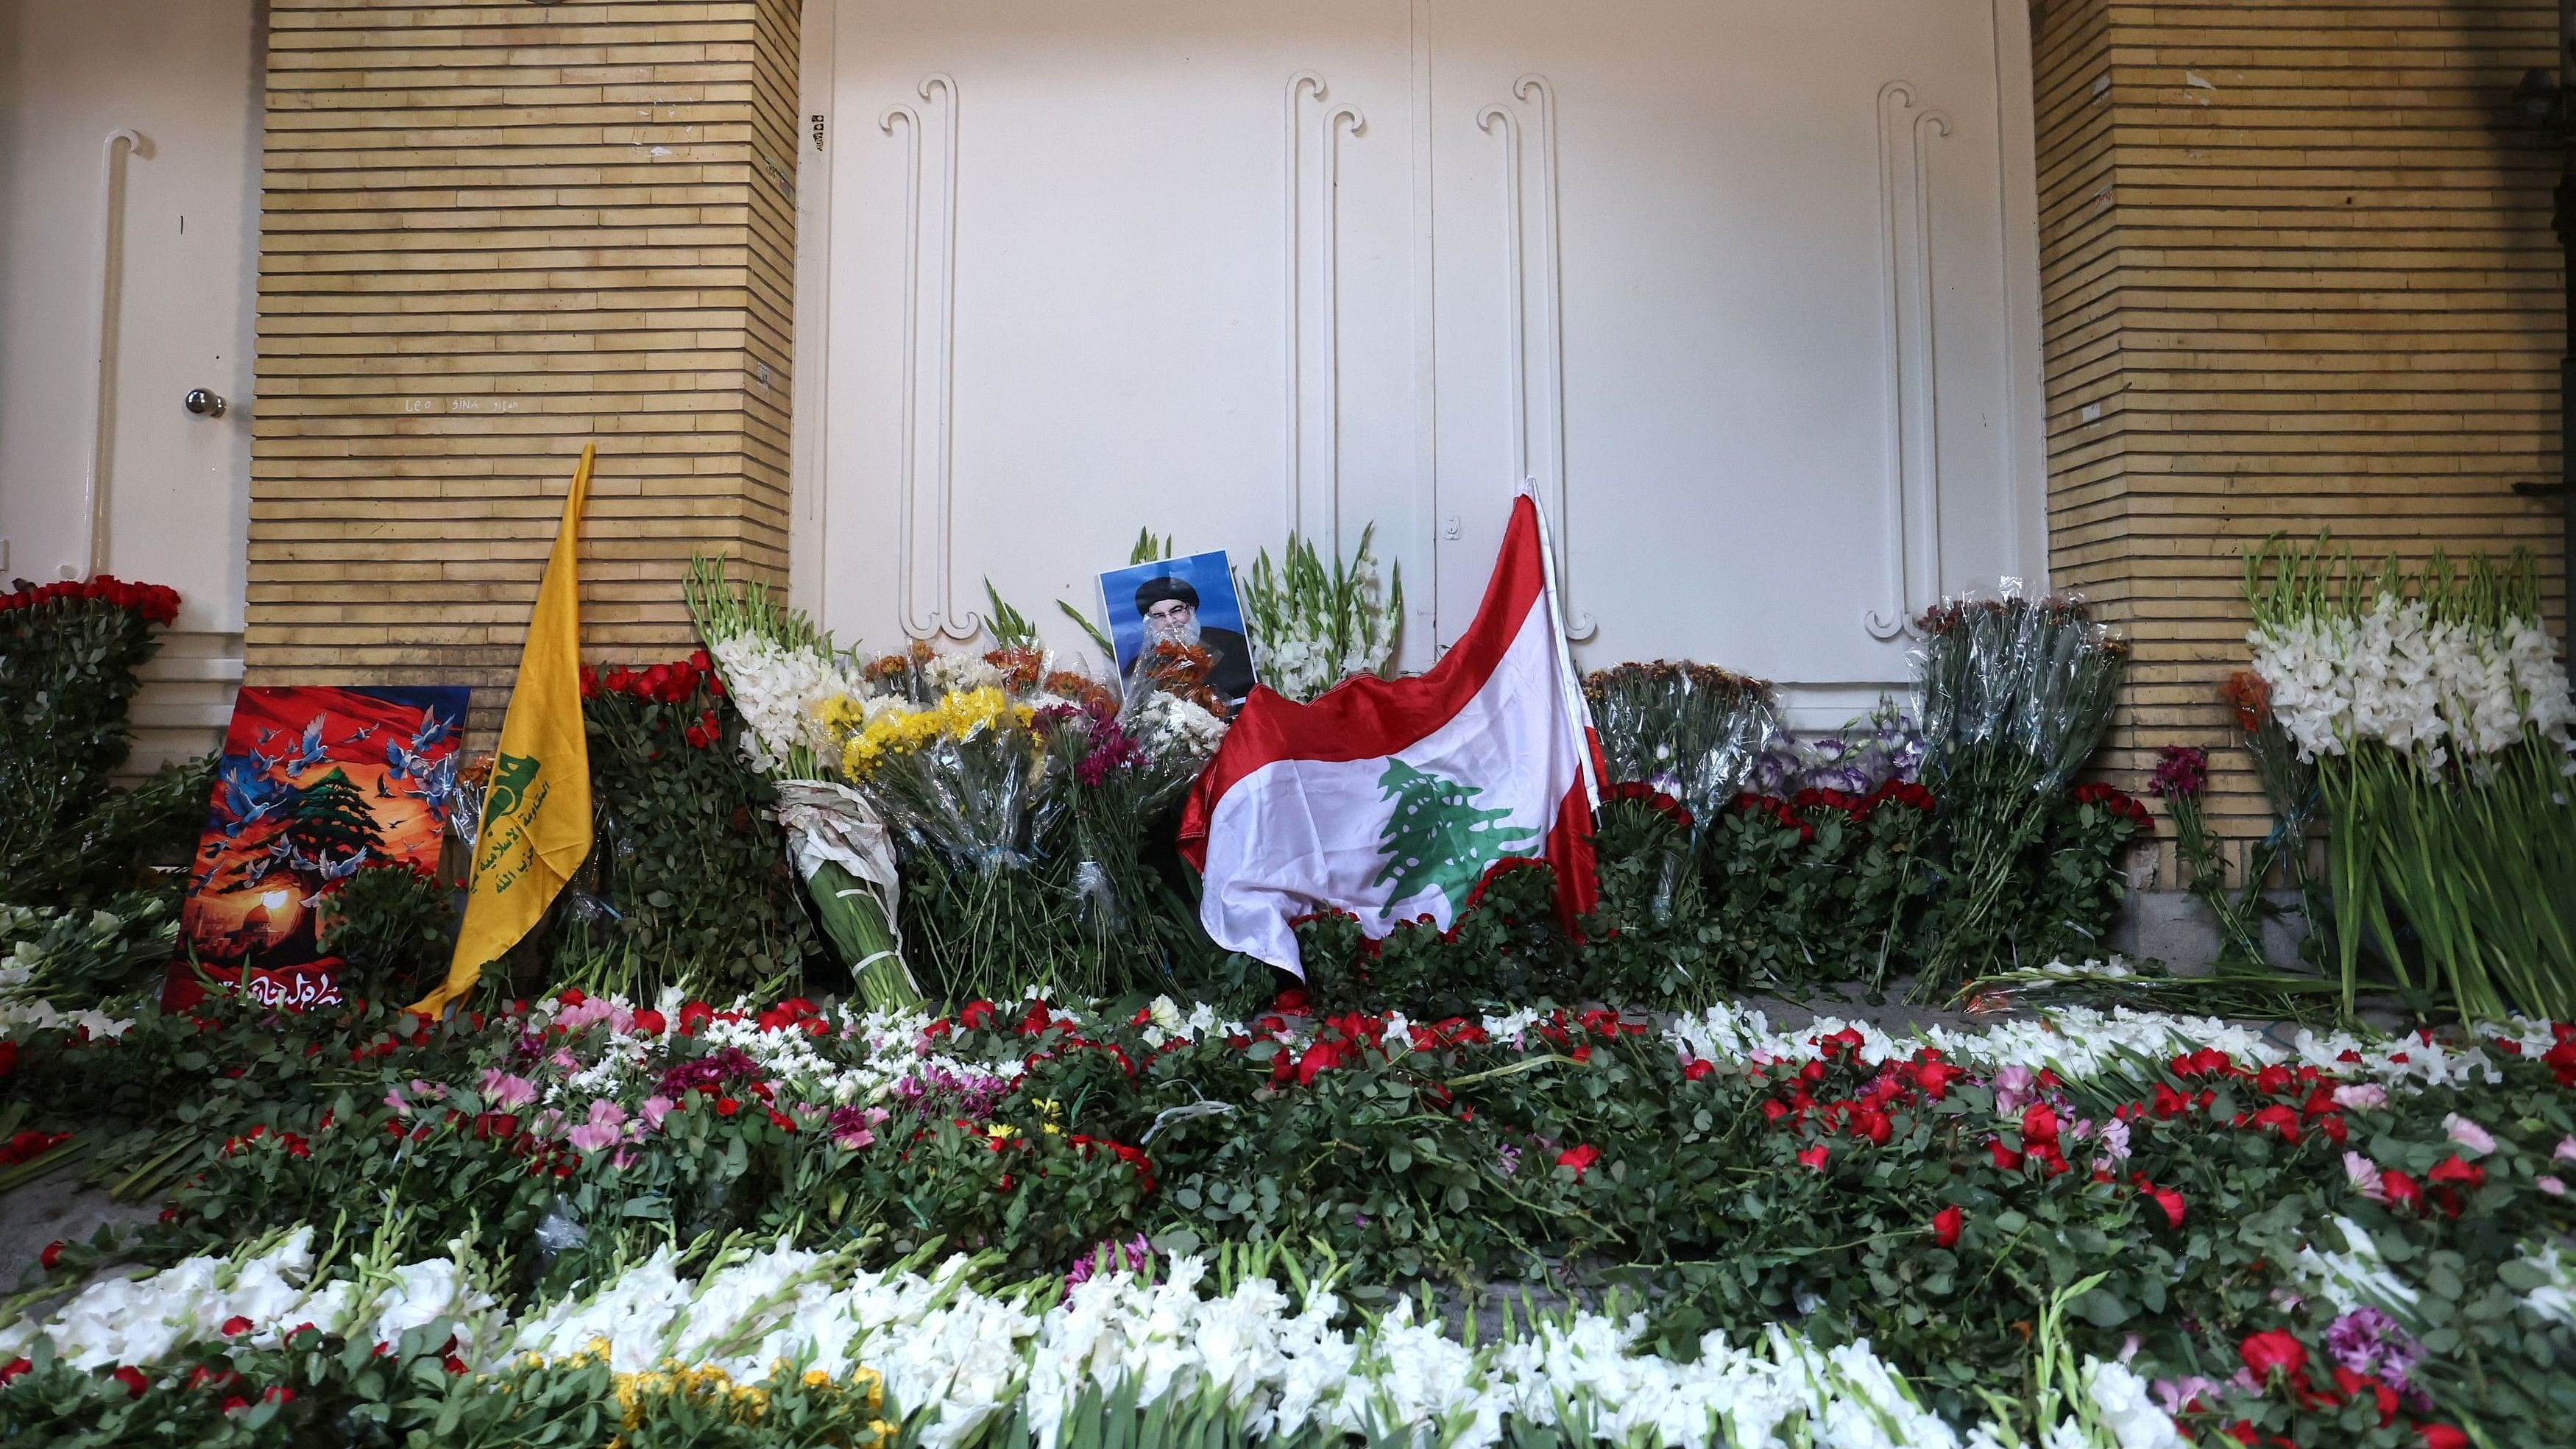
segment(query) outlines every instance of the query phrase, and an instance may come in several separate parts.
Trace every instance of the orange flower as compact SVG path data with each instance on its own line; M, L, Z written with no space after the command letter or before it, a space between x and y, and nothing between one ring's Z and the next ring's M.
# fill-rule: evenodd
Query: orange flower
M2271 718L2268 687L2258 675L2249 670L2238 670L2229 675L2220 688L2220 697L2234 706L2236 723L2241 731L2251 734L2260 730Z

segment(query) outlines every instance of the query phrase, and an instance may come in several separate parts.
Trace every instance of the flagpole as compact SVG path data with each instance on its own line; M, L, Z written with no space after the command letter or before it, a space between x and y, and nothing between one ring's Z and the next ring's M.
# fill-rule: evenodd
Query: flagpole
M1543 589L1556 648L1558 686L1570 719L1586 721L1585 734L1590 736L1588 707L1572 667L1571 646L1560 606L1555 545L1549 526L1546 508L1540 503L1534 477L1525 476L1516 496L1530 500L1539 535L1543 573ZM1593 749L1588 747L1580 752L1579 766L1589 808L1597 812L1600 802Z

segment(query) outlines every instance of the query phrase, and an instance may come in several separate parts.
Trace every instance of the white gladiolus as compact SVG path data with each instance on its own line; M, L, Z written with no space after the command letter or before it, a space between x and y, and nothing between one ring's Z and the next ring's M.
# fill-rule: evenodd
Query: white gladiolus
M2314 614L2256 627L2247 636L2256 672L2270 690L2272 711L2305 759L2344 754L2360 743L2374 740L2411 757L2430 774L2456 759L2473 763L2522 741L2527 729L2576 755L2576 707L2569 703L2567 671L2537 620L2516 619L2493 631L2433 618L2428 605L2383 594L2359 615Z
M830 655L818 649L794 649L757 634L741 634L707 641L708 653L715 660L736 707L750 728L745 751L756 749L755 767L768 774L783 766L789 752L799 745L828 758L835 748L819 714L825 701L859 690Z
M76 1366L156 1365L190 1344L223 1341L220 1325L238 1314L253 1322L246 1341L272 1344L303 1322L383 1343L437 1318L453 1321L465 1361L487 1372L533 1357L554 1361L604 1349L614 1371L711 1366L748 1385L780 1373L876 1371L922 1445L949 1449L1018 1406L1044 1449L1056 1449L1066 1416L1083 1394L1130 1392L1136 1405L1220 1403L1254 1439L1319 1428L1434 1449L1495 1449L1510 1419L1565 1427L1597 1441L1681 1449L1822 1444L1917 1449L1984 1449L2010 1442L1988 1423L1961 1432L1926 1409L1902 1377L1861 1342L1820 1350L1777 1324L1751 1349L1710 1333L1693 1364L1638 1352L1645 1321L1576 1311L1477 1349L1417 1317L1409 1300L1355 1331L1333 1328L1341 1303L1319 1288L1300 1305L1265 1277L1211 1294L1204 1260L1175 1258L1158 1280L1115 1271L1075 1286L1045 1312L970 1284L962 1257L924 1275L852 1271L844 1258L779 1246L727 1256L696 1282L677 1277L668 1248L579 1299L540 1306L512 1325L493 1312L473 1264L445 1257L394 1268L370 1289L345 1282L308 1292L312 1234L307 1228L251 1260L192 1259L149 1277L92 1285L50 1319L0 1330L0 1351L20 1353L42 1333ZM2137 1379L2120 1366L2088 1363L2084 1377L2096 1418L2124 1449L2167 1449L2180 1443Z

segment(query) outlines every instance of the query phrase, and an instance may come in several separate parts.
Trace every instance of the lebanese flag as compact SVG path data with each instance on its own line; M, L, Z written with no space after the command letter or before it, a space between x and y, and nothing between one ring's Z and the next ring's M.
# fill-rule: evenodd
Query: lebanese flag
M1303 976L1292 920L1328 908L1354 913L1368 937L1383 938L1398 922L1426 917L1445 930L1494 862L1539 857L1556 869L1562 911L1569 919L1595 909L1598 888L1590 837L1601 766L1558 614L1542 517L1526 492L1516 500L1494 573L1472 625L1427 674L1404 680L1354 677L1305 706L1257 686L1186 802L1180 848L1203 876L1202 922L1215 942Z

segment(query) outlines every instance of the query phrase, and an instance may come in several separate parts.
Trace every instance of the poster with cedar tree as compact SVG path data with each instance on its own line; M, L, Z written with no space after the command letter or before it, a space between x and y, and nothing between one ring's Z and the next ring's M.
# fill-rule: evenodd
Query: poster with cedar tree
M459 734L470 690L452 687L383 688L247 687L240 692L229 729L180 927L180 949L164 990L165 1009L179 1009L197 999L209 983L239 987L274 1005L303 1006L338 1002L337 961L328 948L332 897L363 869L392 867L433 875L456 794Z

